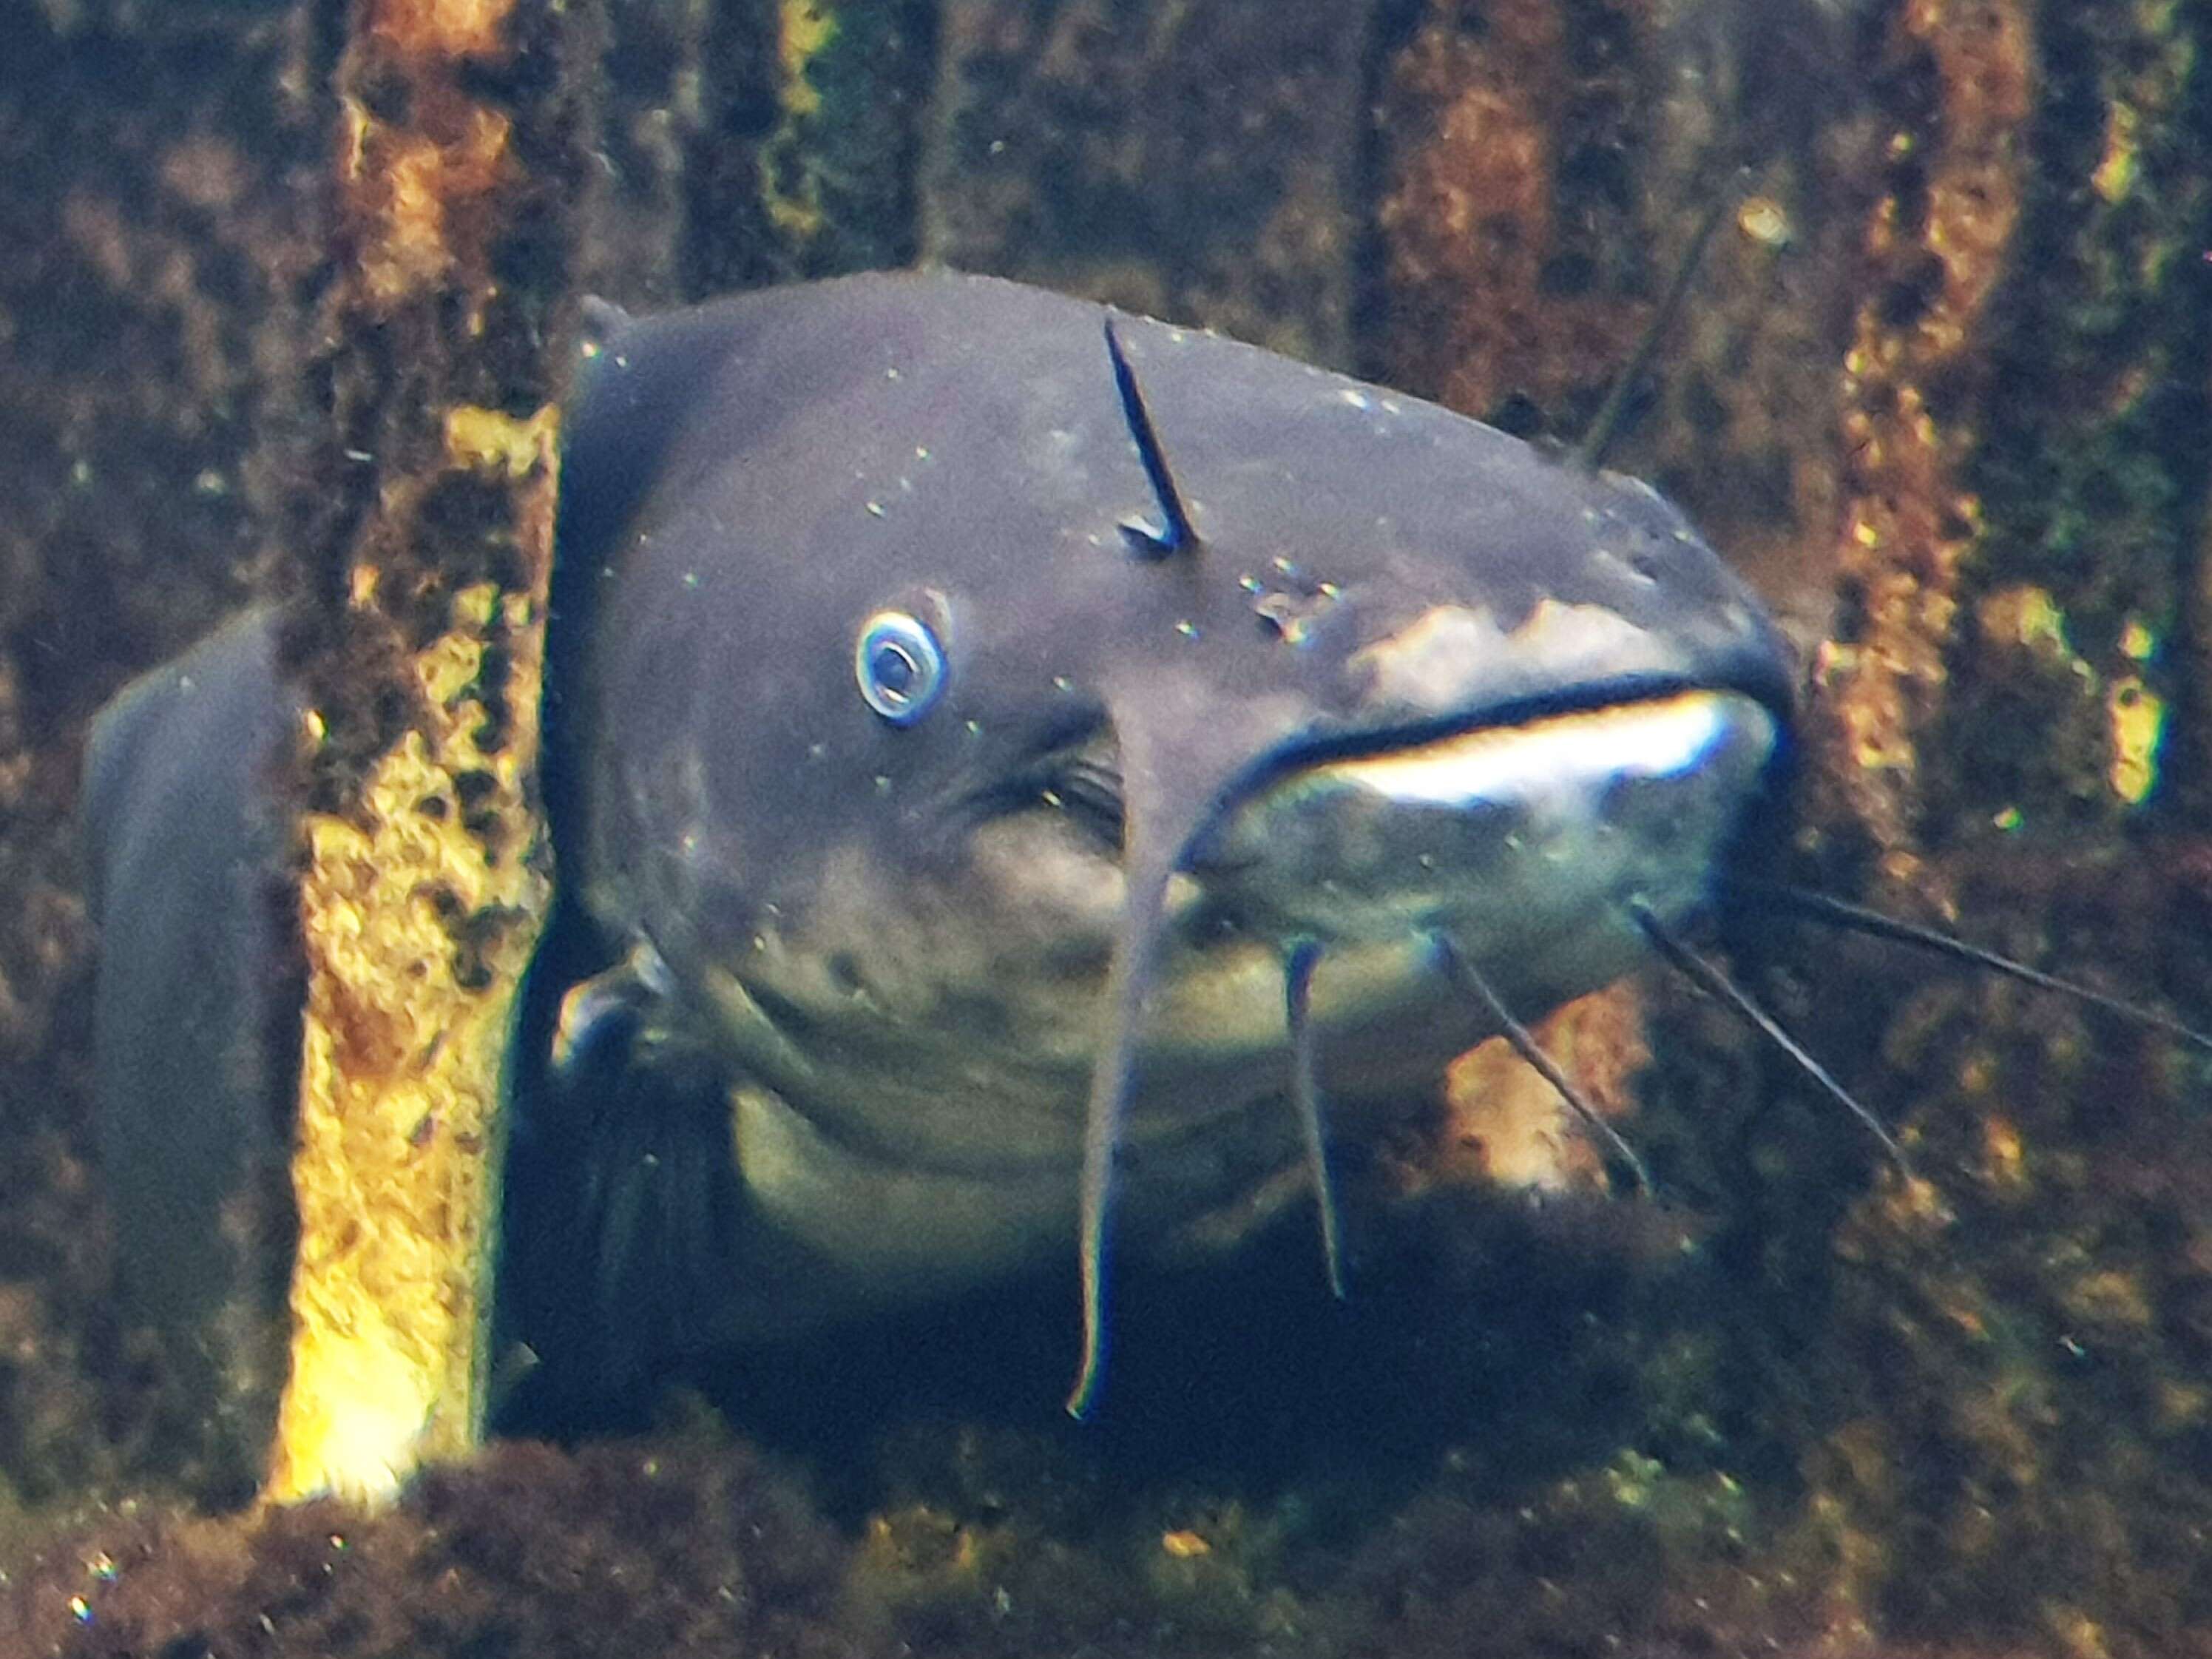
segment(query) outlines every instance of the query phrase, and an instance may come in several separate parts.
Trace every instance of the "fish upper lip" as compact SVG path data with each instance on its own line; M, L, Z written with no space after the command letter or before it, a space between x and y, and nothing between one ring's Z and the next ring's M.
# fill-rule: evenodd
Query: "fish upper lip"
M1703 678L1686 674L1649 673L1589 683L1443 714L1314 735L1283 746L1261 757L1223 794L1224 811L1282 778L1316 765L1412 749L1457 735L1488 729L1506 730L1563 716L1657 702L1686 695L1741 696L1765 708L1784 732L1793 726L1796 714L1786 678L1747 672Z

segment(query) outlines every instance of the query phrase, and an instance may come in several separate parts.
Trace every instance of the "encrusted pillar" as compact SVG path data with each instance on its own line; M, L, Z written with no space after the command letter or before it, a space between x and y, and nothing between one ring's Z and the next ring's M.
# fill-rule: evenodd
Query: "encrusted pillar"
M485 1416L489 1270L498 1206L499 1099L513 1000L547 902L548 872L533 790L544 613L555 517L558 396L573 315L568 275L588 185L597 9L562 0L355 0L337 73L337 250L323 310L327 350L311 368L330 425L314 459L322 487L300 533L301 596L283 647L308 702L300 917L308 975L294 1181L299 1211L292 1361L265 1496L387 1492L413 1465L471 1448Z

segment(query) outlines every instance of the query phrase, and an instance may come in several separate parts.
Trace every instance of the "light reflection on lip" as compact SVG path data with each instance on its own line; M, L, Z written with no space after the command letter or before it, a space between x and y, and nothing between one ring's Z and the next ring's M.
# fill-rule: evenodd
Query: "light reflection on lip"
M1323 975L1352 943L1408 950L1409 939L1441 927L1453 932L1477 959L1540 948L1559 962L1534 981L1594 986L1640 960L1643 941L1617 907L1623 895L1642 894L1671 917L1695 908L1761 784L1778 739L1778 718L1763 702L1741 693L1707 688L1452 733L1408 748L1323 761L1284 776L1225 813L1191 863L1212 909L1257 939L1315 939L1328 948Z
M1554 716L1523 726L1479 728L1411 749L1331 763L1321 770L1334 784L1359 786L1394 802L1446 806L1522 798L1553 788L1561 778L1666 778L1694 771L1729 730L1729 709L1746 700L1729 694L1696 690L1662 699Z

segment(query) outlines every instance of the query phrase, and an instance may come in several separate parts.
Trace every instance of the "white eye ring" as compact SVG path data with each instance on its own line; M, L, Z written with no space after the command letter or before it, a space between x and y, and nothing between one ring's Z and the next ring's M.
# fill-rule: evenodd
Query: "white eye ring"
M949 675L943 647L929 626L908 612L885 611L871 615L862 625L854 649L854 674L862 697L873 712L893 725L908 726L921 720L942 697Z

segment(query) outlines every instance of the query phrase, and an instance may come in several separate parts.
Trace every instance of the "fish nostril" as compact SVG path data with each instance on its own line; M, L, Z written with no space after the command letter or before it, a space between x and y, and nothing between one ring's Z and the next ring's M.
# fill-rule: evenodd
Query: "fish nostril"
M1342 597L1342 590L1334 582L1323 581L1314 584L1309 591L1261 590L1250 606L1267 635L1294 646L1307 644L1317 623Z
M864 990L864 982L857 958L849 951L840 951L830 954L825 963L825 971L831 982L838 991L848 995L858 995Z

